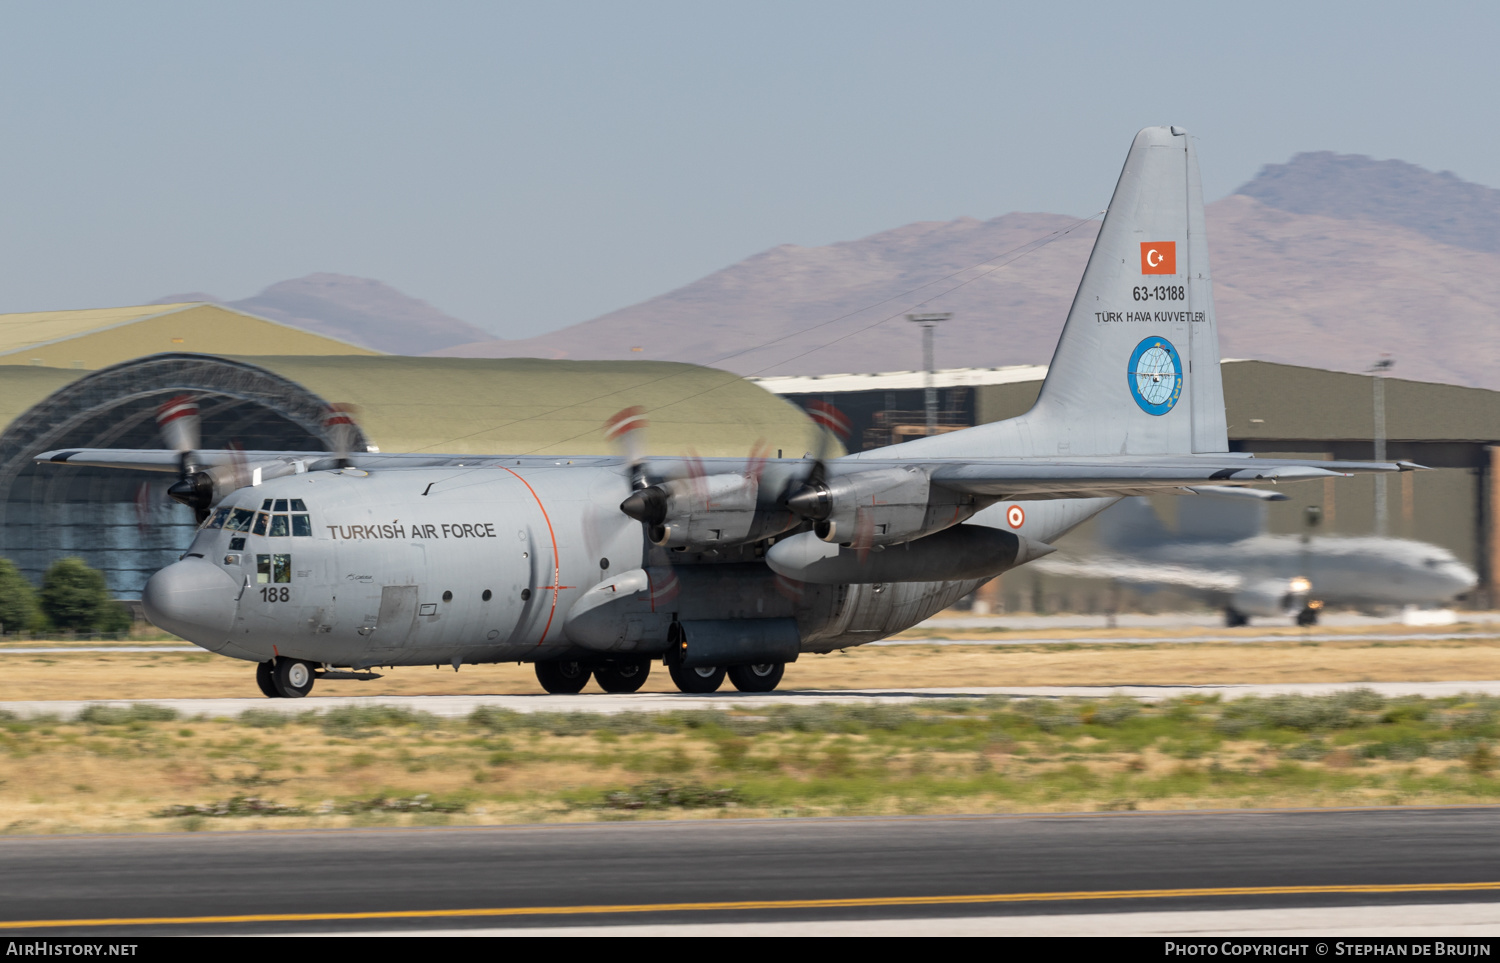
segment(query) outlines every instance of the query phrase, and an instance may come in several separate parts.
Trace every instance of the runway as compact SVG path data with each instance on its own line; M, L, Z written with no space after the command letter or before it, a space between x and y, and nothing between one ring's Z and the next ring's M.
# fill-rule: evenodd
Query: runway
M848 704L909 704L949 699L1018 698L1104 698L1117 695L1153 702L1189 695L1215 695L1224 700L1285 694L1320 695L1367 688L1387 697L1415 695L1432 698L1472 694L1500 695L1500 680L1473 681L1308 683L1168 686L995 686L838 690L783 690L762 694L747 694L727 689L707 696L660 692L625 694L587 693L572 695L454 695L311 697L300 699L231 698L185 699L0 701L0 710L21 719L47 716L70 719L90 706L126 707L137 703L172 708L185 717L235 717L249 709L295 715L353 705L394 706L447 718L462 718L481 706L521 712L585 712L605 714L699 710L750 710L777 705Z
M789 933L859 924L873 932L1098 932L1109 915L1107 932L1301 932L1341 920L1367 934L1449 924L1468 934L1500 931L1500 808L1455 808L1189 813L652 822L406 830L358 830L0 838L0 925L7 937L47 933L99 936L104 934L443 931L624 926L635 932L768 931L767 924L794 924Z

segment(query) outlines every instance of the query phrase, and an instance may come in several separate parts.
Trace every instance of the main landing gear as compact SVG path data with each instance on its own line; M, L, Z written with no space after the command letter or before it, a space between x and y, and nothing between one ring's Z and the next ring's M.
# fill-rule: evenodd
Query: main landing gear
M768 692L775 689L784 675L785 663L766 663L725 667L700 667L686 668L674 666L668 669L676 686L683 692L700 694L718 691L726 676L738 691L750 693Z
M650 674L650 659L639 658L593 664L572 660L554 660L535 663L535 673L544 690L551 694L572 694L580 692L592 676L604 691L612 693L629 693L639 690Z
M271 661L259 663L256 670L256 680L261 692L269 698L304 698L312 689L315 679L313 662L285 658L278 658Z
M575 660L554 660L537 662L533 665L539 682L549 694L574 694L580 692L592 677L604 691L611 693L629 693L638 691L649 676L651 665L648 658L592 663ZM674 684L684 693L705 694L718 691L727 677L738 691L756 693L773 691L780 682L784 673L785 663L685 668L671 665L668 670Z

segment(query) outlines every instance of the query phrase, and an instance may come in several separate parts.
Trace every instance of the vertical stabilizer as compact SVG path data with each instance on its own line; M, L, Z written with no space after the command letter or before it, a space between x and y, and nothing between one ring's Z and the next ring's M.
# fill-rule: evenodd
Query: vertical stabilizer
M912 442L885 451L906 456L1055 456L1224 452L1228 447L1201 186L1195 148L1184 130L1175 127L1150 127L1135 136L1035 407L1020 418Z

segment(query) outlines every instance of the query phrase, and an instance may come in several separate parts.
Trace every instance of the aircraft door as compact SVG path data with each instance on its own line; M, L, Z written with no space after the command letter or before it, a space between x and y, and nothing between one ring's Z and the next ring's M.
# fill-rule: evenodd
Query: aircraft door
M419 585L387 585L382 588L377 620L372 636L372 649L377 650L388 650L400 648L408 641L415 625L418 608Z

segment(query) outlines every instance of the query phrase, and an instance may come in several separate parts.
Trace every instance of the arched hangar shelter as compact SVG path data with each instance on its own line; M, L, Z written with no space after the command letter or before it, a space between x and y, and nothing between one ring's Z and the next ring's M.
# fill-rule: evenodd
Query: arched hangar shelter
M39 452L76 447L160 448L154 414L161 402L182 393L200 400L203 448L327 450L321 422L328 403L354 404L361 431L357 444L378 450L466 454L604 454L612 451L601 430L607 418L624 407L641 406L648 417L647 447L650 454L747 457L755 447L795 457L817 448L817 428L797 407L733 374L698 366L661 362L604 362L351 355L243 357L174 353L135 359L92 372L26 365L0 366L0 552L35 581L56 558L76 554L104 572L116 597L137 599L147 577L180 554L194 526L191 512L166 497L171 475L33 464Z

